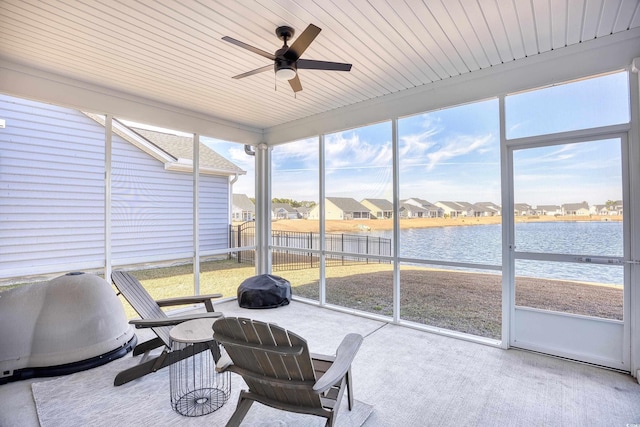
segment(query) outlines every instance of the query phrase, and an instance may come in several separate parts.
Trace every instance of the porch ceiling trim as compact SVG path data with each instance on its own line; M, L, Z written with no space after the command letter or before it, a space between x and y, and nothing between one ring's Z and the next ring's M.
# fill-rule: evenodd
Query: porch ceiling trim
M224 140L254 145L262 141L262 130L219 119L172 105L161 103L104 87L99 86L33 68L0 57L0 92L14 96L53 104L98 114L111 114L117 118L192 133L196 133Z
M593 75L629 68L634 58L640 56L640 27L630 30L499 65L428 84L417 88L394 93L383 97L359 103L273 127L265 130L265 142L270 145L284 143L317 135L340 131L388 120L495 97L501 95L550 85Z

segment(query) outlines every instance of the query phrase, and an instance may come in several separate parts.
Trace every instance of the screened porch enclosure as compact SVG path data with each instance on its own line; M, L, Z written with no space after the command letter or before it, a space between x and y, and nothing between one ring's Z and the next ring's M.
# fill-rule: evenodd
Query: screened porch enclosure
M107 273L114 268L134 269L143 280L162 280L152 289L157 297L217 292L233 298L238 283L255 273L270 272L286 277L292 284L295 296L308 302L460 338L505 347L522 345L515 331L531 339L527 323L547 314L576 321L575 315L618 328L602 332L616 335L621 348L605 356L576 354L570 348L559 352L564 356L630 372L630 349L624 342L629 330L630 289L628 217L630 174L623 160L630 150L625 134L630 128L630 109L623 104L630 91L630 72L618 72L557 86L551 95L546 88L525 93L533 101L523 102L515 95L415 115L370 126L259 149L255 155L257 175L268 173L264 194L314 201L318 219L273 220L258 206L255 221L231 223L232 177L206 172L204 165L199 173L165 174L137 148L112 131L116 120L106 116L99 125L77 112L4 97L5 106L16 113L25 106L50 113L50 129L66 129L71 135L82 126L91 126L95 143L94 162L86 171L97 176L95 198L76 199L77 224L84 224L84 216L91 214L97 228L91 243L97 256L50 261L69 270L83 269ZM510 121L520 123L518 111L536 109L535 95L584 112L586 120L501 134ZM386 200L393 208L386 220L354 213L363 208L356 198ZM56 206L44 223L56 224L55 212L63 217L66 204L42 197L32 200L32 223L41 217L35 209ZM399 213L407 203L425 212L440 206L442 217L425 214L423 223ZM154 173L160 186L135 193L141 177ZM578 188L568 181L562 189L545 163L549 161L558 177L572 170ZM67 250L83 251L79 243L90 241L59 233ZM194 165L199 163L200 139L196 134L187 144ZM30 270L36 277L64 273L43 264ZM14 140L4 139L3 153L20 157ZM142 246L122 252L127 242L163 250L146 256ZM57 196L75 194L69 181L60 181ZM538 168L545 171L547 181L528 187ZM517 258L504 248L504 234L512 235ZM20 279L20 268L5 268L5 281ZM600 115L600 103L617 96L607 116ZM502 161L504 146L513 150L513 167ZM23 251L23 263L44 259L35 252ZM516 210L514 200L532 201L529 211ZM553 354L558 351L538 343L523 346ZM327 213L327 206L350 213L335 219ZM105 192L100 176L106 167L111 167ZM13 237L14 245L27 249L25 237ZM575 245L547 247L553 238ZM582 169L597 162L600 176ZM538 249L553 252L548 258L530 254ZM168 211L171 215L166 223L152 221ZM182 238L175 247L167 244L172 234ZM50 156L64 156L66 152L50 147ZM591 116L598 117L600 126L593 129ZM442 161L443 147L453 153ZM25 144L34 143L25 128ZM501 176L511 173L506 188ZM181 198L184 212L176 215ZM204 149L220 147L216 140ZM111 261L104 268L101 254ZM518 313L539 316L529 320ZM16 177L5 168L4 177ZM572 106L574 96L583 100Z
M481 67L458 61L429 72L425 58L412 56L400 71L413 73L413 79L385 73L349 74L342 80L309 75L305 92L291 94L264 76L238 83L225 73L231 68L202 66L202 52L228 53L217 32L231 29L214 4L210 11L222 26L195 42L193 69L167 61L166 67L138 75L132 87L111 67L89 72L90 61L67 61L85 54L104 65L94 46L75 43L48 68L41 61L60 47L43 43L45 30L34 32L41 44L2 52L0 88L5 116L0 150L3 215L0 266L2 284L50 278L70 270L92 271L107 277L114 268L134 269L161 296L222 291L230 299L244 277L270 272L289 278L297 300L371 319L503 348L521 348L619 370L637 376L640 369L640 232L640 115L638 6L623 0L615 5L602 3L609 16L631 16L628 23L578 41L570 29L564 32L572 41L554 48L537 32L532 46L549 47L520 56L497 49ZM128 142L118 125L125 122L174 130L187 140L188 156L173 152L159 141L142 147ZM234 221L233 194L247 193L256 207L252 221ZM287 199L305 208L307 218L274 218L271 204ZM208 164L207 150L225 152L235 168ZM152 11L157 20L182 26L185 16ZM273 24L241 4L237 6L261 23L260 34ZM55 14L51 29L63 34L65 17ZM411 7L382 4L413 20ZM22 17L20 2L10 2L6 12ZM123 18L116 27L144 37ZM24 2L26 9L51 16L35 2ZM161 37L149 41L155 48L176 40ZM317 44L318 53L329 54L329 38ZM20 45L22 29L15 25L11 42ZM86 3L74 13L93 19ZM138 18L153 7L135 3ZM379 215L365 201L383 201ZM315 16L296 17L300 30ZM97 124L81 112L100 115L104 124ZM379 70L361 51L360 63ZM254 65L251 60L239 59L232 68ZM97 14L109 20L123 11ZM120 46L120 40L110 39L104 46ZM467 54L483 52L481 42ZM377 14L371 2L363 13ZM332 10L345 19L344 10Z

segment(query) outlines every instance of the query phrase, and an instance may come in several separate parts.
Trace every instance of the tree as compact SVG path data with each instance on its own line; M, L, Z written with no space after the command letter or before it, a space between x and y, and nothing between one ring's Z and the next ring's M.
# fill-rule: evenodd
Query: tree
M607 200L605 204L607 210L610 211L614 210L615 206L616 206L616 202L612 200Z

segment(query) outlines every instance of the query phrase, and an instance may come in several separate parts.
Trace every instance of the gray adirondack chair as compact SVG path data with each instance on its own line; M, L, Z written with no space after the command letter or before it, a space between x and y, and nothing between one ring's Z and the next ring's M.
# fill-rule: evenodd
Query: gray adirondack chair
M118 386L170 365L200 352L207 350L211 351L216 362L220 356L218 344L212 341L205 343L198 343L181 350L171 350L169 332L172 327L185 321L201 318L219 318L223 316L221 312L215 312L212 299L221 298L222 294L214 294L179 297L160 300L154 300L138 280L132 275L124 271L113 271L111 275L112 280L118 291L129 303L142 319L128 321L137 328L150 328L156 334L155 338L137 345L133 351L133 356L143 355L140 364L118 373L114 381L114 385ZM160 307L204 303L207 312L175 316L167 316ZM149 353L154 349L165 346L160 355L153 357Z
M313 355L309 352L306 341L299 336L276 325L244 318L224 318L213 323L214 339L223 345L233 363L228 366L220 368L221 372L228 370L242 376L249 389L241 391L237 407L226 426L239 426L252 404L256 401L269 406L287 411L315 415L327 418L326 426L333 426L345 389L347 390L349 409L353 408L353 392L351 382L351 364L363 340L360 334L347 334L337 350L336 356Z

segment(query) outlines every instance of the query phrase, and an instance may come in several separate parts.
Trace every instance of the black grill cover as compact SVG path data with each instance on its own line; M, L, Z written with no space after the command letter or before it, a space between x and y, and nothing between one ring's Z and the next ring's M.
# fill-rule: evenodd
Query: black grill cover
M288 305L291 300L291 286L289 281L281 277L268 274L264 274L251 277L242 282L237 291L237 298L239 306L245 308L273 308Z

